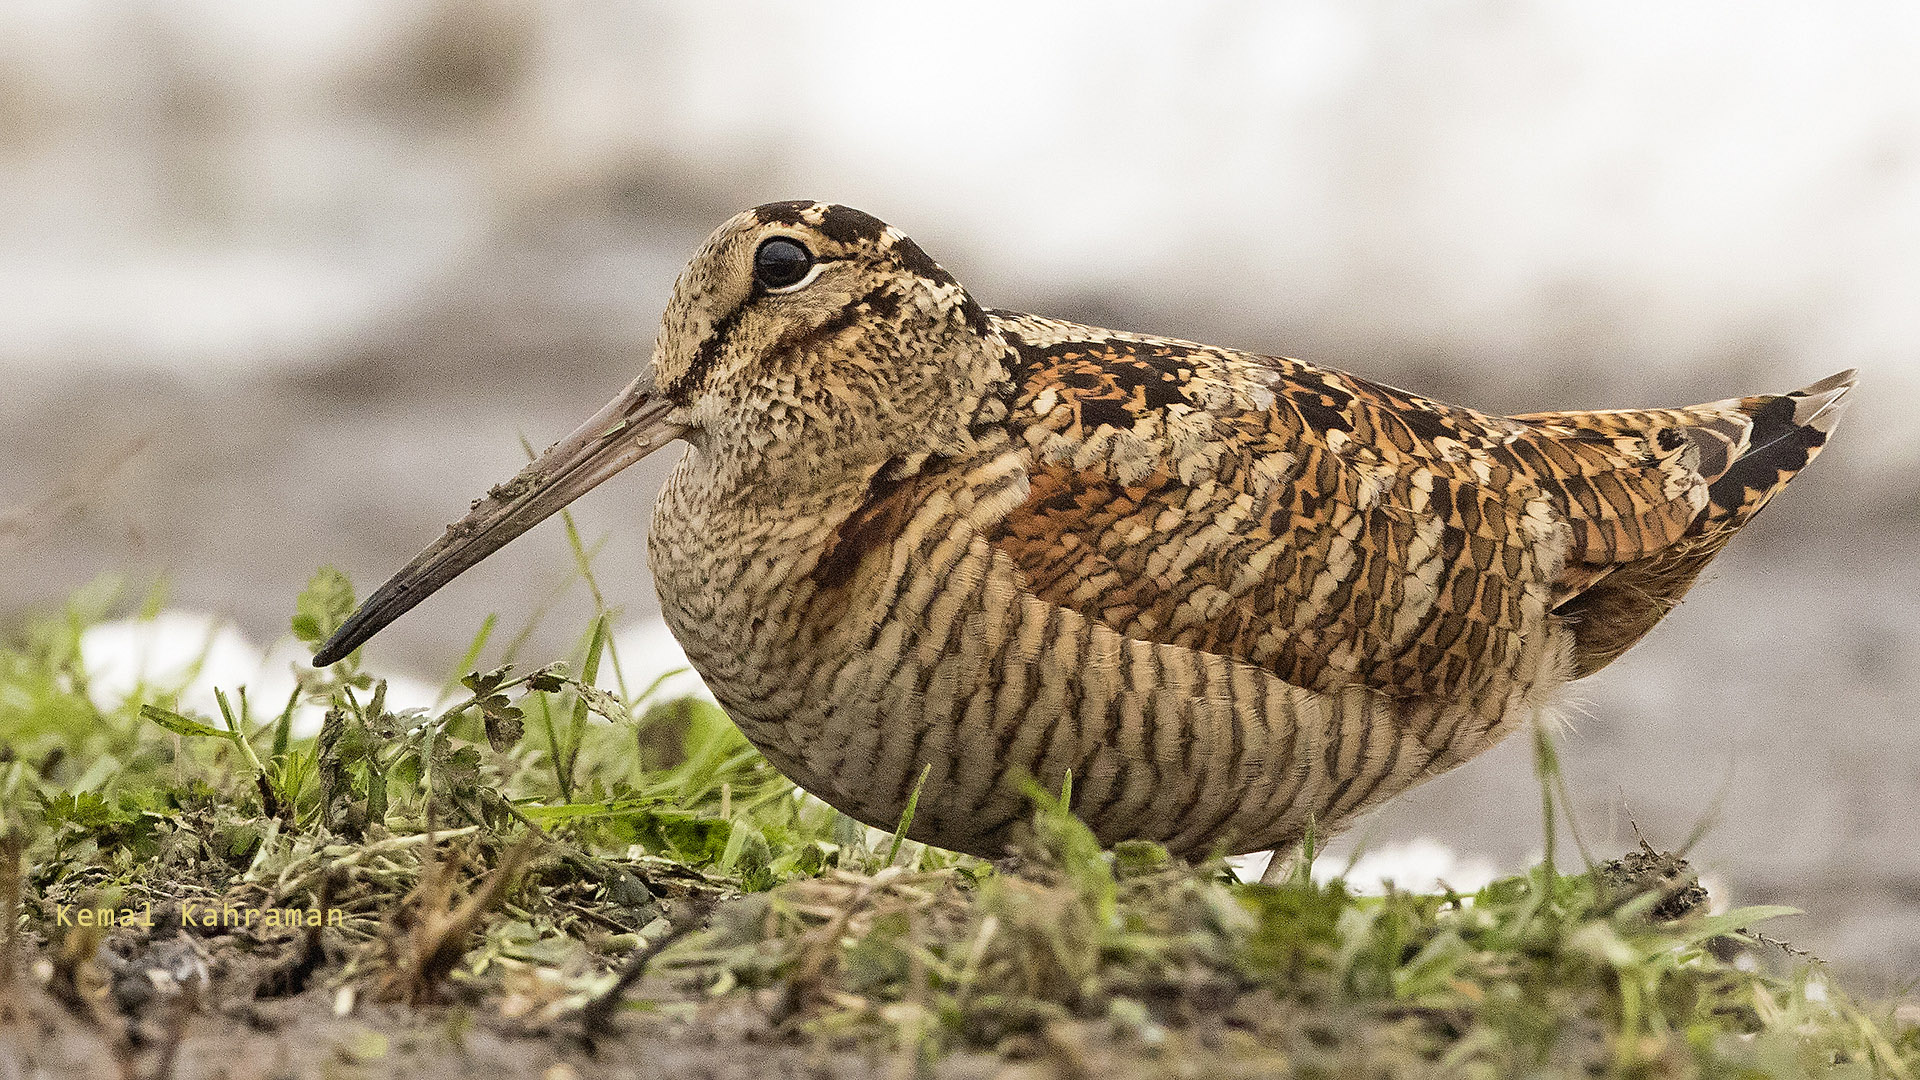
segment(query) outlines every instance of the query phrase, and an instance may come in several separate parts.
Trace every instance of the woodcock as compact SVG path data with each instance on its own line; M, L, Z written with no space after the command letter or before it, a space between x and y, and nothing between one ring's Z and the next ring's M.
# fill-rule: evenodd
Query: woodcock
M719 228L679 277L648 369L592 419L486 498L365 603L315 658L331 664L460 572L624 467L678 438L690 445L654 506L648 551L665 619L709 688L754 744L801 786L860 821L891 829L929 765L910 836L938 846L997 856L1028 813L1027 777L1056 791L1070 772L1073 807L1103 842L1148 838L1181 853L1267 849L1341 822L1484 751L1547 708L1564 685L1608 665L1670 611L1724 543L1821 450L1853 378L1849 371L1797 391L1668 409L1492 416L1295 361L985 308L898 229L843 205L783 201L743 212Z

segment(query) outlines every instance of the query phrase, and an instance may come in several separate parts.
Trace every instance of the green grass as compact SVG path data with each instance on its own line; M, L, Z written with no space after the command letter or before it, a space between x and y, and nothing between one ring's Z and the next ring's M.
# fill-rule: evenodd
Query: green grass
M1753 928L1783 908L1673 915L1693 883L1682 863L1648 852L1589 871L1547 863L1471 894L1358 896L1309 876L1310 854L1278 888L1238 882L1224 864L1187 865L1144 843L1104 852L1056 798L1037 792L1033 838L1016 874L867 829L797 791L748 745L718 708L701 700L659 700L654 687L594 690L597 673L619 669L603 612L564 663L463 673L440 710L395 712L358 656L304 679L298 695L330 705L316 738L291 734L292 701L257 704L230 687L218 717L191 715L163 695L101 709L87 695L79 634L116 607L103 587L0 644L0 833L24 851L18 931L53 963L51 981L82 985L99 932L53 928L58 906L224 903L343 911L324 952L285 937L253 943L290 993L322 986L427 1003L457 999L537 1023L578 1025L628 968L651 961L653 979L624 998L685 1023L729 1002L747 1002L802 1038L898 1059L904 1076L957 1052L1065 1062L1068 1074L1158 1075L1185 1060L1219 1075L1910 1077L1920 1070L1920 1031L1848 999L1816 970L1755 939ZM349 583L325 570L296 601L292 630L308 644L324 638L353 605ZM1538 755L1546 817L1557 814L1558 773L1543 733ZM690 916L711 913L711 927L683 937ZM489 619L462 667L485 652Z

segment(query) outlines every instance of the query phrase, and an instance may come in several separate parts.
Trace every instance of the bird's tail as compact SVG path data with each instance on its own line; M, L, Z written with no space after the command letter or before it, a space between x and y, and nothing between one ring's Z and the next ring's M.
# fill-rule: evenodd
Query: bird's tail
M1731 402L1752 419L1744 445L1721 475L1709 479L1707 517L1735 528L1744 523L1819 454L1844 410L1845 396L1856 384L1856 372L1850 368L1802 389L1778 395L1762 395Z
M1552 456L1572 464L1555 470L1547 486L1559 496L1574 532L1567 563L1556 586L1555 611L1574 626L1576 677L1590 674L1623 653L1677 604L1699 573L1731 537L1820 453L1841 413L1844 395L1856 384L1851 369L1794 392L1733 399L1677 409L1547 413L1519 417L1552 443Z

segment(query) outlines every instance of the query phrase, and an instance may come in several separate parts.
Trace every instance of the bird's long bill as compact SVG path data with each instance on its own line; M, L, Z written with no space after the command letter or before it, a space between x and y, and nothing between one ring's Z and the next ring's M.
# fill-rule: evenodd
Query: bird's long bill
M468 514L373 593L313 656L316 667L335 663L455 577L613 475L679 436L683 429L666 419L672 405L655 394L650 375L644 373L590 420L548 450L513 479L492 489Z

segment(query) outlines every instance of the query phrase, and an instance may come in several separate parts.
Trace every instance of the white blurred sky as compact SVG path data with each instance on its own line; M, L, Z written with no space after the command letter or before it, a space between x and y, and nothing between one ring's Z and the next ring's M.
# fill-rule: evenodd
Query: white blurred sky
M482 3L9 0L0 14L0 363L163 366L202 373L309 364L400 311L554 196L638 161L721 208L796 195L849 201L903 226L995 305L1079 297L1155 312L1160 332L1229 327L1247 343L1284 347L1274 328L1309 328L1361 358L1370 343L1500 368L1521 384L1565 363L1619 373L1621 404L1647 403L1634 387L1674 385L1673 367L1765 380L1721 392L1785 389L1851 364L1863 367L1867 452L1912 458L1920 441L1920 51L1920 5L1894 0L1839 5L1731 2L1585 4L1470 0L1195 3ZM392 106L423 51L501 72L483 102L430 116Z

